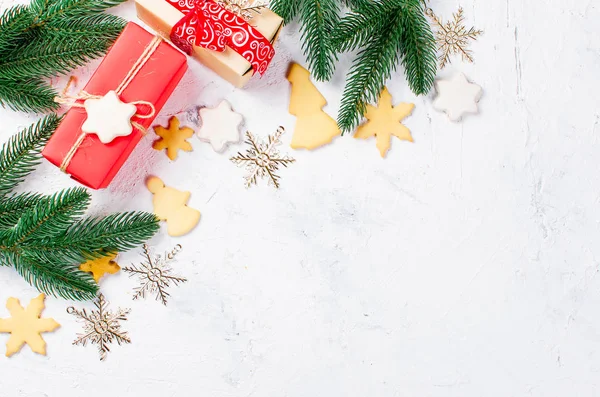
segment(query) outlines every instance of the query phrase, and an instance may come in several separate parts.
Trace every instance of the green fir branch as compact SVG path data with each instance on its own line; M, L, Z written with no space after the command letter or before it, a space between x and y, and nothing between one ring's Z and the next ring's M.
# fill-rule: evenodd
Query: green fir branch
M353 10L375 4L376 3L372 0L343 0L344 5L349 8Z
M38 241L44 239L51 239L60 237L68 227L82 216L89 205L91 198L86 188L77 188L67 189L41 199L30 209L23 214L17 223L12 229L12 236L4 243L10 247L7 249L20 249L20 245L32 241Z
M360 122L365 111L367 103L376 101L386 81L396 68L401 56L401 42L403 31L400 14L395 14L384 27L383 33L377 36L366 46L360 50L348 74L338 117L338 124L343 133L352 131Z
M408 0L408 6L402 7L401 16L401 23L403 27L403 32L401 42L402 64L404 67L406 78L412 91L417 95L426 94L431 88L434 82L437 71L436 44L435 39L430 26L424 14L423 6L420 0Z
M84 219L72 225L63 236L54 241L55 246L64 247L69 245L78 246L89 257L105 256L107 253L125 251L134 248L156 233L159 227L158 220L154 214L139 212L125 212L112 214L101 218L90 218Z
M329 80L335 71L335 63L337 60L337 56L331 42L331 35L339 14L338 0L304 0L300 3L299 12L299 16L301 24L301 30L302 48L308 62L313 78L320 81Z
M26 255L11 255L10 263L23 278L31 285L40 291L46 294L73 300L89 300L94 299L98 291L98 286L89 274L78 270L78 267L70 263L58 262L45 262L35 258L31 258Z
M43 28L55 38L60 38L76 40L83 38L93 38L97 40L105 40L111 43L116 39L124 28L127 22L121 18L110 14L101 13L96 15L70 18L62 17L56 18L46 24Z
M72 225L61 235L52 239L29 241L20 245L21 249L27 252L29 256L39 260L51 262L53 261L68 260L74 263L82 263L87 260L129 250L141 244L157 232L159 227L157 218L152 214L140 212L110 214L104 218L92 218L84 219Z
M283 18L285 24L290 23L296 16L299 10L300 5L304 0L272 0L270 3L270 9L282 18Z
M33 24L34 16L29 9L29 8L23 5L18 5L6 9L0 17L0 55L12 50L17 47L22 43L33 38L34 36L33 32L23 33Z
M59 109L60 105L53 100L58 93L45 82L38 78L34 78L22 80L6 79L0 77L0 106L6 107L16 111L28 112L26 111L41 112L54 111Z
M16 80L37 77L49 77L64 74L75 68L83 65L91 59L96 58L104 54L111 44L110 40L99 40L93 37L84 38L80 37L76 40L66 37L59 36L43 42L34 41L29 43L25 46L14 51L0 60L0 78Z
M398 4L400 0L383 0L379 2L364 2L366 3L357 2L354 10L344 17L336 26L333 32L331 40L334 47L337 51L342 52L354 50L367 44L378 34L382 34L386 31L383 30L389 21L391 15L398 12Z
M118 17L101 12L126 0L32 0L28 6L17 6L9 8L0 15L0 105L19 111L43 112L58 109L57 105L52 101L56 93L42 79L64 74L105 53L125 26L126 21Z
M9 229L14 227L24 213L36 205L44 196L37 193L24 193L22 194L14 195L0 200L0 229ZM8 234L3 237L8 238L9 234Z
M56 18L65 18L90 16L101 12L125 2L127 0L32 0L30 7L37 16L35 23L30 29L44 26L50 21Z
M41 161L40 154L43 147L60 122L61 118L54 114L47 116L33 125L11 137L3 146L0 152L0 198L10 193L18 184L22 182L27 175L32 172Z

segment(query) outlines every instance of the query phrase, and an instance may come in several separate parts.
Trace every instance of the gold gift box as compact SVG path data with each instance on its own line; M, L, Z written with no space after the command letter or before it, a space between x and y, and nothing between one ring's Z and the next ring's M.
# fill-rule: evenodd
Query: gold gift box
M193 54L199 61L235 86L241 88L253 77L254 71L250 63L243 57L228 46L223 52L212 51L198 46L193 46ZM185 15L164 0L135 0L138 17L163 37L169 39L172 27ZM274 45L283 24L283 19L267 8L262 8L259 13L255 13L249 23Z

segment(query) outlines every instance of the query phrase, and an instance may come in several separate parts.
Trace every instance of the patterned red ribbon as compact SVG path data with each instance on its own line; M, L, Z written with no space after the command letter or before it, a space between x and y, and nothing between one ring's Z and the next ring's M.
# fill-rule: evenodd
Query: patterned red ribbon
M222 52L228 46L248 60L255 71L262 75L266 70L275 53L270 41L254 28L247 23L243 18L227 10L212 0L165 0L183 13L184 17L172 28L170 35L171 41L182 50L188 54L192 53L192 45L199 46L210 50Z

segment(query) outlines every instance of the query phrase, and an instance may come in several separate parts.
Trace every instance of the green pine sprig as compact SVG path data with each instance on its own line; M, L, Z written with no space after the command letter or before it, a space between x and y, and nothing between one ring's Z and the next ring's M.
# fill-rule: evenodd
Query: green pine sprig
M50 40L44 41L42 47L39 42L33 41L7 54L7 56L0 59L0 78L7 80L19 81L36 77L50 77L64 74L92 59L101 56L110 46L110 41L97 39L93 37L80 37L78 41L74 41L69 37L56 37L52 34Z
M399 64L403 66L408 85L415 94L426 94L432 86L436 71L435 40L430 27L426 20L424 7L421 0L273 0L270 5L274 11L283 17L287 23L296 18L300 21L302 36L302 45L312 76L317 80L328 80L332 77L339 52L358 51L347 77L337 122L343 133L351 131L361 122L367 103L377 100L380 92ZM339 21L339 12L342 7L347 7L351 10Z
M43 293L68 299L83 300L93 299L97 294L98 286L89 275L77 269L79 265L87 260L131 249L151 237L158 229L158 220L153 214L138 212L117 213L102 217L83 217L89 206L91 197L84 188L67 189L48 196L35 193L12 194L14 188L34 170L41 157L41 149L60 121L59 117L52 114L10 138L0 151L0 266L12 266L28 282Z
M423 7L420 0L380 0L376 2L360 5L341 21L333 34L334 45L338 51L343 51L360 49L347 76L345 87L338 116L338 124L342 132L350 132L359 124L366 110L367 103L376 101L385 84L400 63L403 65L408 85L414 93L419 95L427 93L433 84L437 68L434 37L425 17Z
M331 34L334 28L336 20L339 18L339 9L338 0L275 0L271 5L273 11L289 22L297 15L300 18L302 47L304 53L307 58L308 63L314 79L324 81L329 80L335 71L335 63L337 60L337 56L331 42Z
M14 135L5 143L0 151L0 198L6 196L13 190L15 186L22 182L28 174L32 172L41 161L40 153L45 144L56 128L61 120L61 117L51 114L24 130Z
M32 78L20 80L0 78L0 106L6 107L16 111L41 113L46 111L57 110L60 105L53 100L58 93L43 80L39 78Z
M51 88L45 79L64 74L75 68L83 65L90 60L104 54L124 28L126 21L119 17L102 13L105 10L121 3L126 0L32 0L28 6L16 6L8 8L0 16L0 105L19 111L42 112L56 110L57 106L53 99L57 93Z
M348 73L337 122L342 132L348 132L354 129L360 122L366 110L366 103L376 101L383 85L397 66L400 56L400 40L402 36L402 26L399 15L395 15L382 26L386 34L375 37L373 41L359 51L355 60Z

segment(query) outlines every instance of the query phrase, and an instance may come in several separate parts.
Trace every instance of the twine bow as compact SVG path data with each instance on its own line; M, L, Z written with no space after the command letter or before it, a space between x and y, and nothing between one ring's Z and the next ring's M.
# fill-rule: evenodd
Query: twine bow
M147 62L162 42L161 37L155 36L146 47L117 88L115 89L115 93L120 97L123 92L129 85L137 75L141 69ZM61 104L67 104L73 107L84 108L85 106L83 102L88 99L101 99L104 95L96 95L83 91L76 95L67 95L68 85L60 95L55 97L54 101ZM74 156L88 134L83 130L65 156L59 168L63 172L65 172ZM131 102L128 104L139 105L145 105L151 110L147 113L140 113L139 110L132 116L139 119L150 119L155 116L156 110L153 103L146 101L140 100ZM135 121L131 121L131 125L143 134L146 134L146 128Z
M245 58L252 66L256 73L264 74L275 53L270 41L266 38L243 18L235 13L228 10L213 0L165 0L184 14L183 18L175 24L170 33L170 39L175 45L188 54L192 54L192 46L199 46L214 51L223 52L228 46Z

